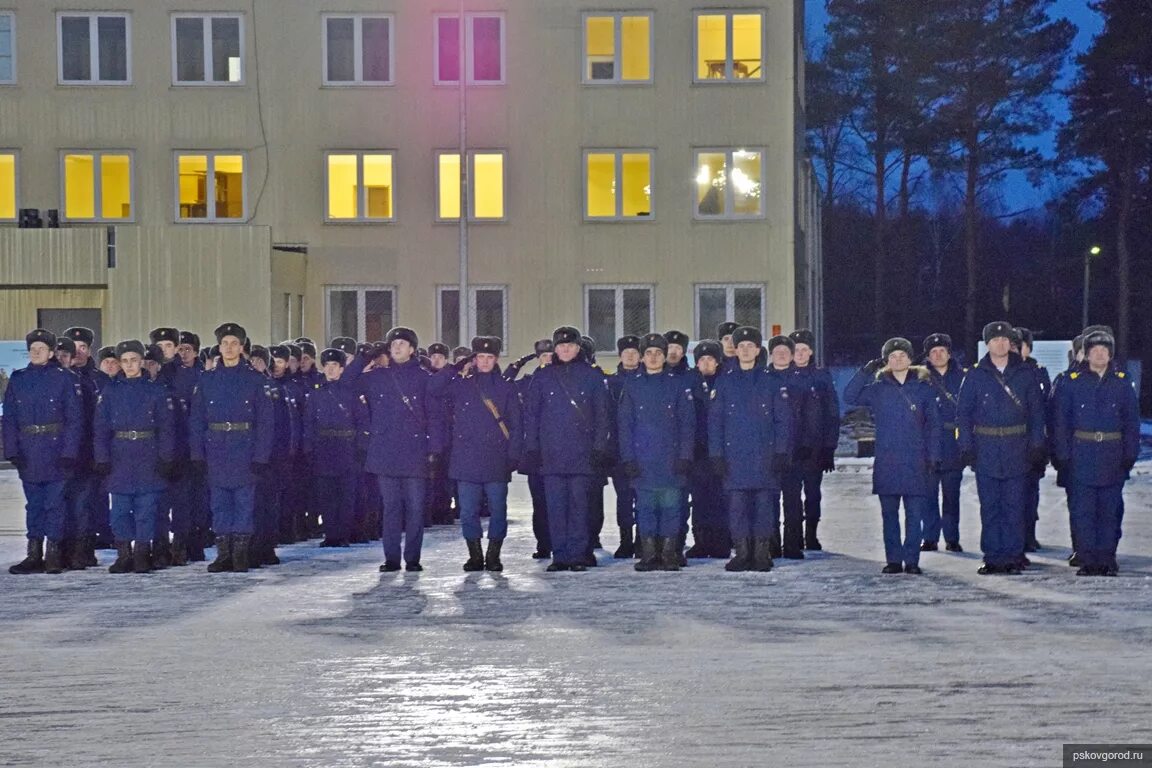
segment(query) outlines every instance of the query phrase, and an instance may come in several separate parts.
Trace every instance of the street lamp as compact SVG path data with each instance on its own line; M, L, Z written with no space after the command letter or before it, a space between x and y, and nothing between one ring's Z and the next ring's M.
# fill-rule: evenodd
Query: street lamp
M1092 257L1100 255L1102 249L1099 245L1094 245L1088 249L1084 257L1084 281L1082 311L1082 328L1088 327L1089 321L1090 270L1090 266Z

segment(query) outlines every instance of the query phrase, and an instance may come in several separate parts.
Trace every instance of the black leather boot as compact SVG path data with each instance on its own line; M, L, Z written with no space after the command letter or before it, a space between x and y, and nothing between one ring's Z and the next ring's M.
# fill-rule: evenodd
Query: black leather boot
M25 559L9 568L9 573L13 575L25 575L44 572L45 567L44 558L44 548L43 539L37 538L27 540L26 555Z
M60 574L64 570L63 566L61 548L60 542L56 541L48 540L47 543L44 556L44 572L48 574Z
M632 526L620 526L620 545L613 554L614 559L625 559L632 558L635 554L635 547Z
M152 562L152 568L156 570L163 570L171 565L171 555L170 546L167 534L155 539L151 542ZM139 551L141 545L137 544L137 551Z
M117 556L116 560L109 568L109 573L116 574L130 573L134 572L134 559L131 541L116 541Z
M760 572L767 572L772 570L774 566L773 559L771 553L770 539L767 537L761 537L754 540L752 570Z
M181 535L173 535L171 546L171 565L175 567L186 566L188 563L187 539Z
M252 538L251 535L237 534L232 536L232 571L241 573L249 571L249 551Z
M488 547L484 563L485 569L491 572L501 572L503 567L500 556L503 540L493 540L489 539Z
M752 539L742 539L735 540L735 555L725 566L725 570L731 572L739 572L751 570L752 564Z
M221 535L216 538L217 555L214 561L207 566L207 572L214 573L227 572L232 570L232 537L228 535Z
M646 572L657 570L660 566L657 545L657 539L653 537L639 537L638 544L639 559L634 565L634 570L641 572Z
M683 550L680 535L665 538L662 543L660 559L662 571L679 571L682 566Z
M807 521L805 524L805 549L815 551L822 551L822 545L817 536L817 532L819 521Z
M468 539L466 542L469 554L469 558L462 567L465 572L474 572L484 570L485 563L481 539Z
M134 569L136 573L147 573L153 570L154 566L151 545L149 541L138 541L135 546L134 551Z

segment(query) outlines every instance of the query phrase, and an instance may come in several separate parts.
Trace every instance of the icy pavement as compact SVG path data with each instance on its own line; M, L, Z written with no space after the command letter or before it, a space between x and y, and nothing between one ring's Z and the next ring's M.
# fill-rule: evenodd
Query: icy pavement
M611 562L584 574L548 574L528 556L533 548L523 486L518 486L503 575L462 573L465 554L456 529L436 528L427 535L423 574L379 574L376 545L335 552L302 545L280 549L284 565L251 573L208 576L202 564L146 576L110 576L103 568L53 577L0 575L0 766L33 766L434 766L1056 766L1064 742L1148 742L1152 711L1148 687L1152 678L1152 478L1129 484L1120 578L1077 579L1065 563L1067 530L1062 491L1045 482L1037 569L1019 578L976 576L978 533L972 478L965 481L964 554L926 553L924 577L883 576L879 513L866 473L842 472L826 480L824 552L802 562L782 562L771 574L726 574L720 561L697 562L681 573L635 574L629 562ZM14 473L0 473L1 514L12 517ZM6 566L23 555L20 537L0 537L0 558Z

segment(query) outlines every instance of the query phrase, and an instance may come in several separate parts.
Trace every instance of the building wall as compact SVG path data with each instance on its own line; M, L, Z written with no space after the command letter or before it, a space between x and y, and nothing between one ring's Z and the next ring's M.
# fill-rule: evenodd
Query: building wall
M459 226L434 222L434 152L458 147L458 90L432 86L433 13L456 11L455 0L322 0L218 0L192 8L181 0L126 0L115 7L132 12L131 86L57 86L56 7L38 0L8 0L17 17L19 84L0 88L0 146L20 149L20 207L58 208L60 199L59 150L66 148L116 148L134 151L135 223L119 226L119 261L108 273L107 323L116 334L137 334L160 322L195 325L202 333L224 317L248 322L259 341L291 325L284 295L303 295L303 331L325 337L325 286L351 284L396 286L397 319L429 339L436 333L436 286L459 280ZM797 320L798 173L803 115L796 91L803 18L794 0L729 0L722 8L766 10L764 83L693 84L693 8L709 6L687 0L593 2L589 0L466 0L468 10L506 13L506 85L468 89L468 146L507 150L507 221L469 225L470 283L508 285L509 347L518 352L562 322L582 325L585 284L638 283L654 285L655 329L693 329L697 283L765 283L764 331ZM239 86L189 87L171 85L170 12L236 11L244 15L245 83ZM245 150L249 221L215 226L174 223L174 149ZM325 88L322 84L322 12L395 13L395 86ZM651 85L582 86L582 11L654 11L654 81ZM395 149L395 224L324 224L326 149ZM654 148L654 217L641 222L593 223L583 221L583 150L591 148ZM764 217L750 222L694 221L694 147L765 147ZM69 0L65 10L106 9L105 0ZM272 250L279 243L307 249L306 257Z

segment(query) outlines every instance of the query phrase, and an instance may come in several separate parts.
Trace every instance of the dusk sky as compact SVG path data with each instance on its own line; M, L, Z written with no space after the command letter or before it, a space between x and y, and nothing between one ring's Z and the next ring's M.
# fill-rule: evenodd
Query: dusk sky
M1075 73L1074 56L1087 48L1102 26L1102 18L1089 8L1089 0L1054 0L1052 11L1053 17L1067 18L1079 29L1073 44L1073 51L1060 84L1062 88L1070 85ZM1007 210L1018 210L1043 206L1047 196L1047 190L1034 188L1022 174L1012 174L1005 183L1003 191L1004 205ZM807 32L810 46L819 45L827 19L824 0L807 0ZM1055 98L1051 107L1056 126L1066 118L1067 112L1063 98ZM1055 130L1039 138L1035 145L1048 155L1053 151Z

